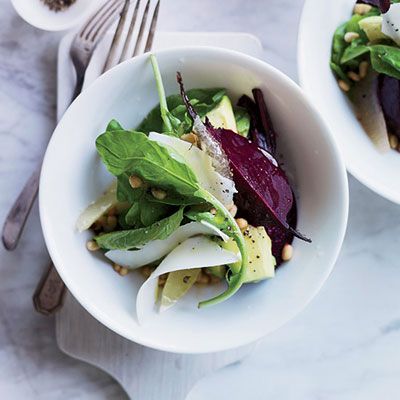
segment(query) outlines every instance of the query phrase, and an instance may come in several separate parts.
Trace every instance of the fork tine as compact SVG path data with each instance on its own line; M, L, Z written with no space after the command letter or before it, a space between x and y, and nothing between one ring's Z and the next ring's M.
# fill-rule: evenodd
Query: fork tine
M78 35L86 40L92 31L94 27L98 24L98 21L102 19L106 13L110 12L116 5L117 4L118 4L123 0L114 0L110 2L106 2L103 6L99 8L96 12L87 22L83 27L78 34Z
M127 35L122 52L120 57L119 62L120 63L128 58L128 56L127 56L130 45L133 35L134 30L136 23L138 12L140 5L141 0L137 0L137 1L131 21Z
M105 64L103 68L103 73L112 67L119 46L126 21L127 15L129 11L130 7L130 0L125 0L124 7L119 20L118 25L114 34L112 41Z
M103 37L118 16L121 12L121 10L122 2L119 2L119 3L109 14L105 16L103 20L96 28L91 39L92 41L97 42Z
M155 8L151 22L149 31L144 51L145 53L151 50L154 38L154 36L158 19L158 16L160 4L160 0L158 0L158 1Z
M144 12L142 19L141 25L140 26L138 35L135 47L133 54L133 57L139 54L139 51L141 42L145 28L145 26L146 24L151 0L148 0Z

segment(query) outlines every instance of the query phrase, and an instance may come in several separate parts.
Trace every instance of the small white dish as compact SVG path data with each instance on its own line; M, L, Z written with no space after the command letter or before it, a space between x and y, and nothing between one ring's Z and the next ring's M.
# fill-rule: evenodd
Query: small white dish
M197 47L170 49L156 53L164 79L167 94L178 93L175 75L177 70L182 72L187 88L200 87L226 87L234 100L244 93L250 94L253 87L259 87L263 90L279 135L280 152L284 155L285 165L296 184L298 195L299 229L314 239L312 244L294 240L295 258L279 269L275 279L255 285L247 285L228 301L212 308L198 310L196 306L199 300L212 295L203 288L194 289L175 307L147 324L138 325L135 313L135 301L138 290L143 281L138 272L123 278L117 275L104 258L86 250L85 243L90 234L79 234L74 229L78 215L106 186L107 176L96 154L94 141L110 119L115 118L127 127L135 127L158 101L155 84L147 54L125 62L103 75L78 97L65 114L53 135L44 160L40 188L40 213L46 244L59 273L73 295L87 311L110 329L130 340L156 349L180 353L205 353L230 349L250 343L277 329L301 311L320 289L332 270L342 243L347 222L348 204L347 177L342 159L335 142L316 111L305 98L300 89L287 77L266 63L240 53L222 49Z
M349 101L339 88L329 66L333 33L340 24L348 20L351 16L355 0L337 0L333 1L307 0L304 6L300 27L298 43L298 60L299 76L301 85L310 99L318 109L334 136L343 154L348 171L362 183L380 195L400 205L400 180L397 175L400 170L400 154L392 150L383 155L379 153L365 132L357 119ZM323 22L323 30L318 28Z
M61 31L70 29L76 26L90 15L90 13L94 11L96 4L95 0L76 0L76 2L64 10L57 12L51 10L40 0L11 0L14 7L17 12L25 21L34 26L43 30L52 31Z

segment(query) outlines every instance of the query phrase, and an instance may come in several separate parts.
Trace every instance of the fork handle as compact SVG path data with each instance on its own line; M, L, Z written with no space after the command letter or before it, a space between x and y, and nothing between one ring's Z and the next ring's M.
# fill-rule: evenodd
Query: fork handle
M82 91L84 82L84 79L85 75L83 74L79 74L77 77L77 79L75 87L72 98L71 99L71 104Z
M42 277L34 293L33 298L34 307L38 312L47 316L52 315L58 311L62 306L66 290L65 286L52 262Z
M39 165L29 178L6 218L3 228L2 237L3 244L7 250L13 250L17 245L28 216L38 192L40 172L41 166Z

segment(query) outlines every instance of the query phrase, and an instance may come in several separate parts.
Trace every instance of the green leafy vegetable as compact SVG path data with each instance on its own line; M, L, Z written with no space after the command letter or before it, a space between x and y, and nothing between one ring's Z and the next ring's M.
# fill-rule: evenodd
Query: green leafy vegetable
M183 208L180 208L176 213L153 224L151 226L137 229L117 231L102 235L94 238L99 246L104 249L112 250L116 249L123 250L128 250L142 246L147 243L154 240L160 240L165 239L173 233L180 225L183 219Z
M396 47L384 45L376 45L370 46L371 58L371 63L374 70L379 73L385 74L394 78L400 79L400 48Z
M176 136L180 136L185 133L190 132L192 127L192 121L188 114L180 95L172 95L165 98L165 92L162 83L162 78L156 61L153 55L152 61L153 69L155 74L157 87L160 99L160 104L155 107L146 117L137 128L138 131L143 132L147 134L153 131L167 133ZM216 88L210 89L193 89L188 91L188 96L200 117L204 117L207 113L215 108L221 101L226 92L224 89Z
M229 211L213 196L201 187L194 173L176 154L172 154L170 149L152 141L144 133L129 131L116 131L104 133L96 139L96 146L103 162L111 173L117 176L129 176L134 174L140 177L150 186L161 188L172 193L173 197L180 197L185 199L185 204L190 203L196 204L207 203L212 205L217 211L215 216L209 213L196 217L203 218L225 232L228 236L233 238L237 244L242 256L242 267L236 272L231 274L228 284L228 288L225 292L214 298L201 303L199 307L207 306L221 302L232 296L241 286L243 282L245 269L248 260L247 251L242 233ZM100 246L109 249L127 249L161 237L155 236L157 231L162 229L159 221L147 228L116 232L95 238ZM162 230L163 238L168 236L180 225L172 223L170 219L165 219L168 228ZM132 213L137 219L137 211L133 209ZM184 213L181 208L180 213Z
M248 137L249 132L250 128L250 117L246 110L244 108L240 107L235 107L234 112L237 128L237 133L245 137Z

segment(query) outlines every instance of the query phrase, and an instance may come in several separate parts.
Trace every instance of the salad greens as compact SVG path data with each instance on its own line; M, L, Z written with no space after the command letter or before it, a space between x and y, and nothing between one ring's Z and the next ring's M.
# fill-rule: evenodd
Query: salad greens
M261 90L253 89L254 100L244 95L234 108L224 88L185 90L179 72L177 78L181 88L180 95L166 96L161 74L156 58L152 54L150 58L160 102L135 129L126 129L116 120L110 121L106 129L96 140L96 148L101 160L115 180L110 190L82 214L85 230L92 224L95 235L90 248L100 247L109 259L120 264L113 267L117 271L144 267L148 278L156 265L161 267L150 276L157 277L159 284L164 285L161 308L174 304L196 282L224 279L227 284L227 289L215 297L199 303L199 307L214 305L226 300L236 293L243 284L273 277L276 265L282 262L283 247L291 243L294 235L304 240L308 240L295 230L296 203L286 176L275 159L276 136ZM200 265L174 265L173 260L190 260L190 254L179 254L190 249L198 257L205 256ZM250 225L246 220L234 220L237 212L249 218ZM190 243L198 243L198 248L190 247ZM251 193L236 193L237 189ZM260 177L259 170L268 176ZM215 237L212 242L206 235ZM168 270L163 269L167 260Z
M354 106L357 116L369 137L379 150L383 152L396 147L400 136L400 117L393 118L392 106L393 100L400 103L400 93L397 89L397 83L400 79L400 13L400 0L369 0L356 2L367 4L361 7L357 5L350 19L338 27L333 36L330 64L331 69L338 80L340 88L347 93ZM375 121L384 121L371 125L371 119ZM365 100L366 98L370 99L370 107Z

